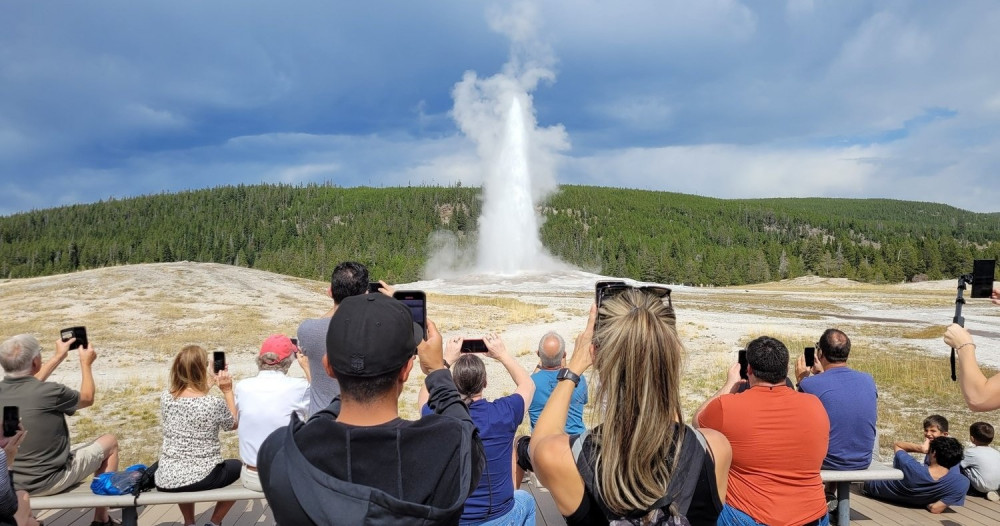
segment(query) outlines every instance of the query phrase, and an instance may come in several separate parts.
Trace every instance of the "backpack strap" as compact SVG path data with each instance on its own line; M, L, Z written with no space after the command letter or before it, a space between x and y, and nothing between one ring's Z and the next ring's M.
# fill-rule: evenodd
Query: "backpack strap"
M704 457L708 455L708 445L703 435L697 429L686 425L681 432L684 438L694 436L696 441L682 440L679 458L687 461L678 466L674 466L666 495L654 502L641 516L655 509L668 510L671 516L678 517L686 515L694 496L704 461ZM570 437L571 450L579 472L584 481L586 489L592 496L596 496L594 485L595 476L590 457L593 448L589 448L584 454L584 447L590 432L589 430L578 436ZM599 498L595 500L609 520L616 518Z

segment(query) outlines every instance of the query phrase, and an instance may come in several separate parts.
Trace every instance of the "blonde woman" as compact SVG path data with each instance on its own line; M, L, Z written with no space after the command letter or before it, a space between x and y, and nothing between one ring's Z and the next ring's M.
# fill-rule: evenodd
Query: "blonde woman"
M161 395L161 417L163 440L155 481L158 490L167 492L200 491L228 486L239 478L242 464L238 459L222 459L219 432L235 430L238 424L232 379L225 369L216 374L211 370L206 350L192 344L182 349L174 359L170 374L170 389ZM216 503L211 518L210 526L218 526L235 502L221 501ZM194 503L184 503L179 506L185 525L195 525ZM208 395L213 384L218 385L224 398Z
M725 498L728 471L732 452L726 437L713 430L696 430L684 424L680 400L680 378L683 346L677 336L672 305L662 303L664 295L669 301L669 289L661 287L628 288L603 302L596 332L597 306L592 307L587 326L578 339L567 369L560 370L559 380L537 422L530 443L530 460L539 479L548 488L567 524L605 524L622 518L634 523L655 522L665 517L685 515L692 525L715 524ZM597 397L600 423L583 435L569 436L563 432L575 382L593 363L598 380Z

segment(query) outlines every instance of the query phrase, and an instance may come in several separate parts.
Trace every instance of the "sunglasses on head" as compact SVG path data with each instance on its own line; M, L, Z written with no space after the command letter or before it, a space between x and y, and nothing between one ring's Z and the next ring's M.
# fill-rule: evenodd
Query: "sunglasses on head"
M632 286L620 281L614 282L599 282L596 286L597 306L599 311L603 302L616 296L627 290L637 290L660 299L667 298L668 305L672 310L671 289L664 286L654 285ZM599 312L597 321L595 323L595 329L600 324L602 317Z

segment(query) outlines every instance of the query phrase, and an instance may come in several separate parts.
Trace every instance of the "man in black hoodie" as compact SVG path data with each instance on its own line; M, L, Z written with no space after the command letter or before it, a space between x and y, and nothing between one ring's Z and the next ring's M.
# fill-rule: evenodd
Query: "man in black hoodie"
M427 341L422 340L423 330L413 322L408 306L381 293L347 297L331 319L324 364L326 371L340 382L342 402L338 409L336 402L302 424L294 414L290 425L269 435L258 452L258 467L262 486L277 523L284 525L381 524L457 524L467 497L477 485L484 465L483 444L442 358L442 337L431 320L427 322ZM398 416L398 401L412 368L416 350L430 396L428 404L435 414L411 422Z

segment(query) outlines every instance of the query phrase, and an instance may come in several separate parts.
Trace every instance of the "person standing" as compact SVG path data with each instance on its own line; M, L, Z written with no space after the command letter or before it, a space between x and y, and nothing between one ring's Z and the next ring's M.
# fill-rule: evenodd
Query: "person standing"
M326 291L333 301L333 307L321 317L303 320L297 330L298 346L308 359L310 381L308 414L312 415L327 407L340 393L340 387L338 381L327 374L324 367L327 333L332 317L343 300L348 297L365 294L368 290L369 276L367 268L361 263L347 261L338 264L332 273L330 285Z

